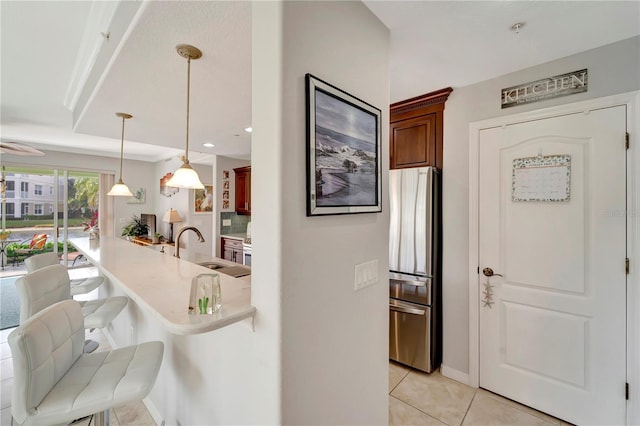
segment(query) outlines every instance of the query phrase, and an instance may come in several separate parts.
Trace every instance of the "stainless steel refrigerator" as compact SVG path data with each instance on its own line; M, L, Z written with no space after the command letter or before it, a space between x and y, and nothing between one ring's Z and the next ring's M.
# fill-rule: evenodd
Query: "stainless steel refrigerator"
M390 295L389 304L390 314L389 351L390 359L429 373L437 369L441 361L442 340L441 321L441 310L440 243L441 237L440 172L432 167L391 170L389 179L390 197L390 222L389 273Z

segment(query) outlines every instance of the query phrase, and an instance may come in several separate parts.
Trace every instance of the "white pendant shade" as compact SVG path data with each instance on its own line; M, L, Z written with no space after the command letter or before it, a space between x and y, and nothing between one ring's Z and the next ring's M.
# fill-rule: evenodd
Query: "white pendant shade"
M204 186L200 180L195 170L188 164L184 163L173 175L169 181L167 181L166 185L172 187L186 188L193 189L204 189Z
M107 194L109 196L128 196L132 197L133 195L129 189L126 184L125 185L121 179L119 182L115 184Z
M126 113L118 112L115 116L122 118L121 150L120 151L120 174L118 182L115 184L107 194L109 196L127 196L132 197L133 195L129 189L124 183L122 178L123 158L124 136L124 130L125 120L132 118L132 115Z

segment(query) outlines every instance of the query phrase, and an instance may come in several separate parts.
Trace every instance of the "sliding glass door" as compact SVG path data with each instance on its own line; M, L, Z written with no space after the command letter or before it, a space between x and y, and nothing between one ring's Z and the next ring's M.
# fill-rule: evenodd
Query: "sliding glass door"
M2 205L0 211L2 229L11 232L6 238L3 265L19 269L25 258L36 253L51 251L59 253L65 264L77 266L78 256L74 247L67 243L69 238L87 235L91 226L97 226L100 207L99 202L100 173L63 170L56 170L31 167L15 167L7 166L3 168L2 185Z

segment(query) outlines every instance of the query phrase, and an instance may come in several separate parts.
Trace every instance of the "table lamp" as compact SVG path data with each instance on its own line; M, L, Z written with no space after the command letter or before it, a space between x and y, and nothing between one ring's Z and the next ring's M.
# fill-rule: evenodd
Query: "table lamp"
M170 208L171 209L164 214L162 221L170 224L170 232L169 243L173 243L173 223L182 222L182 219L177 211Z

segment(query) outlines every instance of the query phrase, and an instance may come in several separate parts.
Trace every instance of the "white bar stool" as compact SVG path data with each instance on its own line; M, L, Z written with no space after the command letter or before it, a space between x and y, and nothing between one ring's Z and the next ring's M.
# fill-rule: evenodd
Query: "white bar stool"
M8 339L13 359L14 379L11 410L14 419L21 425L50 425L67 424L75 419L98 413L95 425L108 423L108 409L146 397L154 386L162 360L164 347L162 342L149 342L114 350L83 354L84 330L83 314L78 301L66 300L52 305L37 313L11 332Z
M20 301L20 322L22 323L35 314L48 306L64 300L71 299L68 273L64 265L59 264L45 267L31 273L27 274L16 280L16 286ZM124 309L128 302L128 298L123 296L108 297L109 298L79 302L84 320L84 324L87 329L104 328Z
M31 256L25 259L24 262L29 273L33 272L47 266L56 265L61 264L57 253L48 252ZM98 276L100 277L93 277L74 279L70 280L70 292L72 296L89 293L104 283L104 277Z

